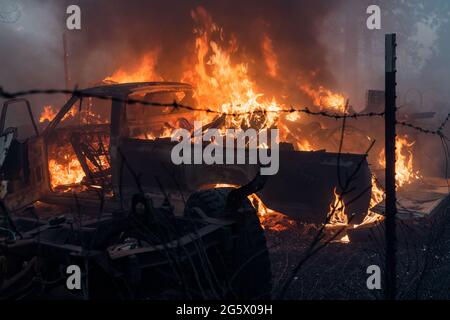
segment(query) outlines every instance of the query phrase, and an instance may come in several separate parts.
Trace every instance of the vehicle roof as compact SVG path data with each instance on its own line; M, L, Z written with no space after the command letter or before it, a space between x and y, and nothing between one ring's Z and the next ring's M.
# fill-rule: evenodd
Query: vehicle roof
M172 91L181 91L179 90L189 91L193 89L191 85L185 83L173 82L136 82L134 83L124 83L120 84L116 83L97 86L92 87L80 90L83 93L89 96L93 96L114 97L123 98L133 93L137 93L143 91L147 93L151 92ZM45 135L57 126L73 105L77 101L78 97L75 95L69 99L41 134Z
M141 91L152 92L152 91L156 92L161 91L189 90L193 89L191 85L185 83L175 82L137 82L133 83L113 84L107 84L99 86L88 88L80 91L89 95L114 96L124 96Z

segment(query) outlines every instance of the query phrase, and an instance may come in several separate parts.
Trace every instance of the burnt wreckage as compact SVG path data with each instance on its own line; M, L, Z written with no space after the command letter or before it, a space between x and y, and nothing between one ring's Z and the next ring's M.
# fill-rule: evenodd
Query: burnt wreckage
M259 176L259 165L173 165L169 155L175 142L160 134L149 137L169 124L190 129L196 113L188 110L176 110L139 103L127 103L127 99L141 99L162 104L177 101L186 105L193 105L192 88L186 84L161 82L105 85L83 90L69 99L41 133L35 123L29 103L22 99L8 100L3 107L0 126L2 189L0 243L0 298L34 297L119 298L159 298L164 297L217 298L269 298L271 290L271 267L264 234L255 208L247 197L254 192L272 209L305 221L324 222L338 181L337 173L353 177L343 200L355 199L346 206L345 212L356 225L362 221L369 207L371 176L365 155L295 151L290 144L280 143L280 168L276 176ZM54 176L51 157L66 157L69 152L74 154L83 172L82 178L69 185L61 185ZM8 106L24 102L30 115L32 132L27 139L19 139L18 128L5 128ZM83 289L70 293L65 289L67 276L65 268L70 265L80 265L83 275ZM103 121L82 122L71 116L76 109L79 115L95 106ZM42 210L45 203L65 208L52 213ZM223 120L223 116L218 116L201 129L214 127ZM111 99L94 99L100 96Z

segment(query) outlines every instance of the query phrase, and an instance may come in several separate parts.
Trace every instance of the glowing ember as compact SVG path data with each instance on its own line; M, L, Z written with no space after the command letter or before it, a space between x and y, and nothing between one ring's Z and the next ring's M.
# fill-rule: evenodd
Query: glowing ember
M417 180L421 177L419 170L414 170L413 165L413 155L410 149L414 144L416 142L409 142L408 138L405 134L403 137L397 136L396 139L396 185L398 189L403 186L411 183ZM386 165L385 158L385 153L384 148L379 156L378 162L384 169Z
M313 100L313 104L321 108L321 110L325 109L329 109L337 112L342 113L346 112L346 100L344 96L338 93L334 93L331 91L321 86L315 89L308 85L303 85L299 88Z
M344 235L338 242L345 243L350 243L350 239L349 239L348 235Z

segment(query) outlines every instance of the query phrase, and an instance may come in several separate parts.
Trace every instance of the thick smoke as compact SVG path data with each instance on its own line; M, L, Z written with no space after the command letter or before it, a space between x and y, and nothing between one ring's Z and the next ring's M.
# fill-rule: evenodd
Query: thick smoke
M413 100L415 110L436 111L443 116L449 90L443 85L449 81L450 73L445 63L449 53L448 37L449 5L447 1L433 0L420 7L415 6L420 1L377 1L382 10L382 30L369 32L365 26L365 8L374 1L350 1L246 0L209 1L189 0L128 1L108 0L49 1L41 0L1 0L0 14L10 8L4 4L18 4L20 15L15 22L0 20L0 57L2 62L0 85L9 90L20 90L31 88L64 87L62 35L66 31L69 53L69 70L73 86L86 87L112 74L115 70L134 66L145 53L156 49L160 52L156 70L166 80L180 80L185 64L192 63L195 23L191 16L192 9L202 6L223 29L227 40L235 38L239 48L233 58L238 62L244 61L249 64L249 73L266 95L287 96L290 102L303 97L297 88L300 81L314 86L321 85L344 93L357 110L363 110L365 91L370 88L383 89L384 52L384 33L397 32L399 39L399 95L401 103ZM269 37L278 61L278 72L275 78L270 76L265 65L261 44L265 36ZM82 31L68 31L65 26L66 9L69 4L79 4L82 15ZM32 98L38 112L45 103L61 104L64 98L47 97Z
M204 7L216 23L223 28L226 37L235 36L239 47L238 58L248 58L250 71L261 77L263 61L261 50L262 35L267 34L272 38L274 49L280 62L280 77L295 79L299 75L310 78L311 71L317 71L315 77L321 82L332 82L332 75L328 73L325 58L325 50L318 38L322 21L332 9L328 1L265 1L178 1L174 0L164 1L89 1L79 2L84 14L83 31L73 37L71 44L73 56L73 64L77 66L73 76L80 81L92 81L95 76L100 77L114 69L134 60L155 47L160 48L158 68L161 74L172 80L178 80L181 71L180 64L192 53L194 42L193 29L195 25L190 12L199 6Z
M335 84L326 62L326 48L322 45L318 36L323 22L335 6L328 1L297 1L293 0L245 1L180 1L176 0L162 1L114 1L108 0L86 1L28 1L19 2L22 15L17 23L1 26L2 46L1 55L7 66L2 72L0 81L7 90L20 90L32 87L64 87L64 76L62 42L62 33L66 31L69 53L69 69L72 86L86 87L101 80L119 68L133 67L145 53L157 49L159 54L156 70L165 80L180 81L183 70L182 66L192 62L195 42L193 30L196 26L191 16L191 11L201 6L208 12L216 24L223 28L225 39L236 39L238 49L233 57L236 63L245 61L249 66L249 73L266 95L287 95L293 98L299 94L298 81L331 86ZM278 61L277 77L270 77L267 72L261 47L264 37L269 37ZM80 5L82 16L82 31L65 30L66 7L71 4ZM35 100L41 110L43 103L54 103L55 97L40 97Z

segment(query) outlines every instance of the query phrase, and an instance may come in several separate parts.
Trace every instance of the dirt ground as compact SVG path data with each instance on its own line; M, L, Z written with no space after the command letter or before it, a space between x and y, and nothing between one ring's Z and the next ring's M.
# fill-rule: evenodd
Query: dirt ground
M345 243L337 241L329 243L315 254L306 260L296 274L282 298L287 299L303 300L350 299L383 299L383 290L369 290L365 284L369 276L366 272L368 266L377 265L384 270L384 245L381 237L375 236L381 227L375 227L369 240L359 241L352 241ZM399 221L397 229L398 238L397 265L398 299L450 299L450 211L447 207L438 217L415 221L413 228L410 222ZM267 242L272 261L273 283L273 298L279 298L282 284L299 262L304 258L319 227L314 225L310 225L291 220L287 222L274 223L270 226L265 228ZM385 284L382 277L382 289Z

